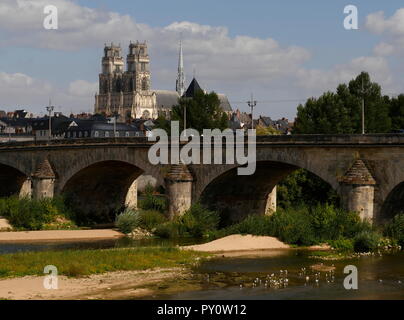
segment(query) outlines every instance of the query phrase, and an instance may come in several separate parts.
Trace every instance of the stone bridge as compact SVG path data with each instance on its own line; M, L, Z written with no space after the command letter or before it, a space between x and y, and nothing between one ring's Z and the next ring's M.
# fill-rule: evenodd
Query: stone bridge
M68 195L85 211L98 211L107 216L125 205L135 206L137 202L136 178L143 173L154 176L166 189L171 217L181 213L193 203L199 201L221 208L227 208L237 220L249 214L263 214L276 209L276 185L295 169L303 168L323 179L337 191L345 208L359 212L362 218L379 222L391 218L393 214L404 210L404 134L383 134L379 135L302 135L257 137L256 150L256 173L250 176L237 176L237 165L152 165L148 159L148 152L153 143L141 138L91 139L9 144L0 145L0 196L7 196L15 194L31 196L35 198L50 197L63 194Z

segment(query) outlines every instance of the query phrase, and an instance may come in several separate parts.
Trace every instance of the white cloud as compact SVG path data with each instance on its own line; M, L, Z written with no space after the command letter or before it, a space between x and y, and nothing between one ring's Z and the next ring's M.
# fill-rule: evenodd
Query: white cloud
M373 33L379 35L384 36L386 39L379 43L374 49L374 54L382 56L388 56L396 54L404 54L404 8L400 8L390 17L386 19L384 12L380 11L367 16L365 25L368 30Z
M69 84L68 93L73 96L84 97L94 96L95 94L98 90L98 83L96 82L90 82L82 80L77 80Z
M373 81L377 82L386 90L392 89L392 85L393 81L390 68L386 59L382 57L359 57L346 64L336 66L331 70L313 70L301 69L297 76L299 85L318 94L328 90L332 91L341 83L347 83L363 71L365 71L369 73Z
M237 96L258 88L268 95L268 88L282 92L283 97L298 94L320 94L325 90L332 90L339 83L348 81L364 70L369 72L375 80L388 87L392 85L392 76L387 61L383 56L389 55L397 50L397 45L404 37L404 9L400 9L388 20L381 11L367 16L366 27L372 32L380 34L387 33L394 36L394 41L383 41L374 50L377 57L359 57L345 64L326 70L307 69L304 65L311 57L310 50L300 46L284 46L274 39L270 38L264 39L242 35L230 36L227 27L203 25L187 21L174 22L167 26L158 28L139 23L130 16L94 8L87 8L68 0L0 0L0 29L4 37L0 43L0 47L22 46L63 51L77 51L88 48L97 49L100 54L93 59L99 59L102 53L102 47L105 42L121 43L125 50L131 40L148 40L152 62L154 88L167 89L159 87L160 83L171 83L174 88L179 35L182 33L186 67L189 76L195 66L198 79L206 89L230 90ZM6 104L13 106L22 102L29 106L42 106L50 96L66 109L75 111L92 110L94 102L94 94L97 90L98 69L93 75L95 81L72 80L66 88L53 88L47 81L36 80L26 75L0 73L0 93ZM59 17L59 30L44 30L43 25L43 7L50 4L58 7ZM294 106L284 113L294 113Z

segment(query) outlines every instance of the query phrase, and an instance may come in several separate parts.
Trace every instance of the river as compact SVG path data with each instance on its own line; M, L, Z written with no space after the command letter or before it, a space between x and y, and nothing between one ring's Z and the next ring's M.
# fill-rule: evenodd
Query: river
M311 257L312 251L297 249L267 251L240 257L216 257L203 263L197 268L193 270L194 277L188 281L194 286L186 286L168 294L157 294L146 299L189 299L193 300L222 299L226 300L251 299L404 299L404 252L384 253L380 255L366 256L334 261L324 261ZM118 241L99 241L83 242L28 244L0 244L0 254L27 251L78 249L98 249L115 247L181 245L201 243L192 239L181 239L173 241L157 239L140 240L134 241L122 239ZM354 265L358 271L358 290L346 290L343 285L344 279L347 275L343 271L346 265ZM334 271L322 272L314 271L309 267L320 264L330 267L335 267Z

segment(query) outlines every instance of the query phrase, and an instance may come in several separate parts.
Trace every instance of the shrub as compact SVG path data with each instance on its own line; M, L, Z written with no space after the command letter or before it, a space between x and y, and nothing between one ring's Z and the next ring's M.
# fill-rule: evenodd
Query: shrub
M167 206L165 197L157 196L154 195L150 193L149 193L145 195L144 199L139 200L139 208L143 209L144 210L152 210L156 211L163 212L165 211Z
M218 213L214 211L211 211L205 208L198 203L192 206L183 216L179 218L179 223L183 226L185 233L184 235L189 235L195 237L200 237L205 236L207 232L212 231L217 229L220 219L220 217Z
M115 222L115 226L123 233L127 234L131 233L134 229L138 227L140 223L139 211L137 211L130 209L125 209L122 213L117 216Z
M318 241L316 238L315 232L310 220L310 216L308 215L306 209L295 209L279 210L271 216L274 230L273 235L277 237L284 242L291 244L304 245L312 245L318 243Z
M385 234L390 237L397 241L400 246L404 247L404 213L403 213L396 215L391 222L387 225L385 230Z
M378 248L381 237L380 236L377 232L373 231L363 231L361 232L355 236L354 241L354 250L357 252L367 252L376 250Z
M337 250L344 251L352 251L354 250L354 246L353 239L340 239L336 240L332 240L328 241L331 247Z
M159 237L168 239L171 238L178 238L183 235L184 232L179 222L177 221L171 221L158 225L155 230L154 234Z
M270 216L256 215L250 215L244 220L237 224L231 226L225 229L228 234L250 234L259 236L270 235L274 234L272 219Z
M24 230L42 230L45 226L53 224L57 227L58 221L62 220L72 226L74 226L67 220L71 216L70 212L66 207L64 203L64 199L57 197L53 199L44 199L38 200L26 198L19 198L15 196L12 197L0 199L0 215L6 217L14 228Z
M148 231L153 231L157 226L166 222L167 222L167 218L161 212L153 210L141 210L139 214L140 223L139 226L144 229Z

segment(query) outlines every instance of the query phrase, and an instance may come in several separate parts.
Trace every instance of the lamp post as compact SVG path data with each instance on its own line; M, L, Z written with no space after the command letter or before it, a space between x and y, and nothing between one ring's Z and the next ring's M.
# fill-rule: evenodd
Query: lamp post
M251 94L251 100L247 102L248 105L251 109L251 121L252 119L251 129L254 129L253 110L256 106L257 105L257 101L253 99L253 94Z
M49 127L48 134L49 132L48 139L50 142L52 138L52 136L51 129L52 131L51 124L51 115L54 109L54 106L51 105L51 101L49 101L49 106L46 107L47 112L48 110L49 118Z

